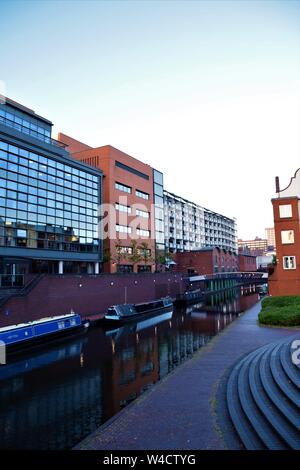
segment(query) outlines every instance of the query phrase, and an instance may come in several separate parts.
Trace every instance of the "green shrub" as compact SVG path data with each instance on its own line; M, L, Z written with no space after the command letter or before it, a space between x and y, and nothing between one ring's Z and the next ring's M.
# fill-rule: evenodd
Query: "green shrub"
M262 305L262 309L259 315L259 322L262 324L278 326L300 326L300 296L282 296L280 297L269 297L263 300Z

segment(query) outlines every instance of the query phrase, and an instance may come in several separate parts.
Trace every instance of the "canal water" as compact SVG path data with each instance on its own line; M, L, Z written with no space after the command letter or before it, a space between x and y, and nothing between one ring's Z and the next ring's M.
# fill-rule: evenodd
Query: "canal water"
M100 327L91 328L86 334L35 352L20 356L0 368L0 449L70 449L110 418L182 363L190 358L241 313L258 301L258 293L230 291L223 297L211 297L206 303L176 309L159 315L148 320L113 330L105 330Z

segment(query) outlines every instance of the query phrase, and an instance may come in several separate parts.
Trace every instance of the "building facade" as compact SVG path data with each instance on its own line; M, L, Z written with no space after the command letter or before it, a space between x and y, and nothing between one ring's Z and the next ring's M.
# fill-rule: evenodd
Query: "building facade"
M204 247L218 247L226 250L237 251L236 236L236 220L211 211L172 193L164 191L165 232L165 243L166 251L170 253L183 252L193 250L198 250Z
M250 255L257 256L264 256L268 251L268 241L267 239L263 239L259 237L254 238L256 239L248 240L237 239L239 253L252 254Z
M72 159L63 144L51 138L52 123L29 109L7 98L0 106L0 270L2 286L6 283L10 286L17 282L18 276L30 273L79 273L83 272L98 273L102 255L98 216L98 207L101 201L102 172Z
M199 249L205 245L205 235L204 212L203 208L189 201L164 190L165 243L166 252L172 253L188 251L194 249Z
M237 252L237 237L236 220L235 218L231 219L227 217L220 214L214 212L208 209L204 209L205 237L205 246L213 247L217 246L225 250Z
M273 265L273 260L276 255L274 251L273 254L269 254L265 256L257 256L256 258L256 262L257 270L263 272L268 272L269 267Z
M270 227L265 229L265 238L267 239L268 245L268 250L275 250L276 248L275 231L274 227Z
M155 272L156 244L161 247L164 242L162 227L163 212L162 211L163 175L148 165L109 145L93 148L60 133L58 139L62 142L68 144L72 151L72 158L102 170L104 175L103 186L103 209L102 214L104 257L104 271L108 273L123 272Z
M245 254L240 254L238 255L239 267L239 271L242 272L253 272L257 271L257 260L256 256Z
M159 264L159 259L162 258L164 259L165 253L165 242L164 219L164 200L163 196L164 190L164 183L163 174L157 170L153 169L153 186L154 208L154 219L155 240L156 260Z
M187 252L178 252L173 256L176 263L174 266L174 271L183 273L189 275L197 274L200 275L210 275L218 273L239 272L239 263L238 256L235 252L217 247L207 247L199 250L195 250Z
M285 295L300 295L300 170L299 168L291 179L290 183L286 188L281 190L279 184L279 178L276 178L276 197L272 199L276 245L276 262L273 273L271 272L269 278L269 291L272 296Z

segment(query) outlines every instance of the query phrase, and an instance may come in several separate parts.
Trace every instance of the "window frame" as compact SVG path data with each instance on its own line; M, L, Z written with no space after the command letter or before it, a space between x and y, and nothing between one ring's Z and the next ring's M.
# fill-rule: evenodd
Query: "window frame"
M285 255L287 256L283 256L283 269L286 270L295 270L297 269L296 260L296 256L292 255ZM292 258L294 261L294 265L292 268L290 262ZM288 266L285 265L285 261L288 260Z

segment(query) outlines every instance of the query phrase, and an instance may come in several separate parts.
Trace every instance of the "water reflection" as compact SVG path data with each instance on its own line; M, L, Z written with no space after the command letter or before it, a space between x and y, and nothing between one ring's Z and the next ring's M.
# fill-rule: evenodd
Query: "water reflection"
M255 303L259 299L257 294L238 296L233 292L231 298L217 302L216 299L206 305L200 304L162 314L147 320L112 330L105 330L98 328L91 329L86 336L62 344L27 356L0 368L0 448L55 449L71 448L78 442L171 371L209 341L216 334L234 320L239 313Z

